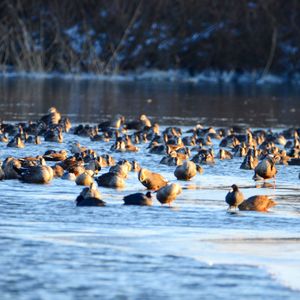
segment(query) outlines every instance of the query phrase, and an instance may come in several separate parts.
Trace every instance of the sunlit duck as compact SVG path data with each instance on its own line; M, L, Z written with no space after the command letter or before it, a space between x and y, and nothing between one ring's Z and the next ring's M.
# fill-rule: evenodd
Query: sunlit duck
M137 172L139 172L141 168L140 164L138 162L134 160L132 162L132 171Z
M101 160L100 158L100 163L101 167L103 167L112 166L116 164L116 163L113 157L107 154L102 155L100 156Z
M153 143L152 141L149 152L153 154L164 154L166 150L166 146L155 141Z
M64 118L60 120L60 125L61 125L64 132L69 132L72 127L72 126L71 122L69 118Z
M99 186L114 188L121 188L125 187L125 182L123 178L117 174L109 172L107 173L105 173L95 179L97 182Z
M240 167L240 169L250 170L254 170L258 164L259 162L257 158L253 156L253 154L249 153L251 154L247 154L247 155L244 159Z
M181 186L175 183L173 183L165 186L159 189L156 194L157 199L162 205L164 204L168 204L170 205L182 191Z
M127 134L125 137L125 148L127 152L135 152L139 151L139 148L137 146L133 145L131 140L129 136Z
M141 130L145 127L151 127L151 122L147 116L143 114L141 116L140 114L139 120L134 120L126 123L126 128L129 129Z
M15 137L17 138L13 138L7 145L7 147L22 148L24 148L25 145L24 144L20 137Z
M278 135L276 139L276 143L280 145L285 146L287 142L286 138L281 134L279 135Z
M184 147L186 146L180 148L175 151L170 148L170 146L167 146L167 148L166 152L171 156L180 158L181 160L185 160L189 159L191 153L188 147Z
M40 161L41 165L24 168L18 168L14 167L15 171L19 174L19 180L20 178L23 182L30 183L45 184L50 182L53 178L53 169L49 166L46 165L45 161L42 157Z
M277 171L274 160L275 159L271 157L267 157L260 161L259 163L254 170L255 172L253 179L257 180L258 179L260 178L267 179L275 178Z
M235 158L236 157L243 157L247 155L248 149L248 148L244 142L234 148L233 150Z
M2 165L2 169L4 173L5 177L5 179L18 179L19 177L18 173L15 170L15 168L19 168L18 169L22 167L20 160L17 159L13 157L7 157L4 161Z
M95 183L91 183L89 187L84 188L80 194L76 199L76 205L79 206L105 206L106 203L102 200L100 198L100 193L97 188Z
M233 135L230 135L222 139L219 145L221 147L228 147L233 148L239 145L240 143L240 142L237 137Z
M59 124L59 123L61 119L61 115L57 110L55 107L50 107L48 111L48 114L42 117L41 120L42 121L48 125L55 125Z
M247 132L246 145L248 147L255 147L257 146L257 142L256 141L253 137L252 133L249 129Z
M196 164L194 162L190 161L184 161L182 165L176 167L176 168L174 172L175 177L179 180L189 180L195 176L196 176L197 172Z
M125 196L123 199L125 205L134 205L147 206L151 206L153 203L151 195L151 192L147 192L146 194L140 193L136 193Z
M232 207L236 209L244 200L244 196L242 192L239 189L237 185L234 184L230 187L232 187L232 191L228 192L225 198L226 203L230 206L229 207L228 209L231 209Z
M69 157L66 159L58 163L64 170L72 171L73 170L78 167L84 167L84 162L81 156L75 155L76 156Z
M60 165L56 164L57 165L52 166L53 172L54 177L59 178L61 178L64 174L64 170Z
M112 151L120 152L124 152L128 151L126 149L126 145L125 140L124 142L121 138L117 140L116 140L115 144L112 145L111 148Z
M119 129L124 123L125 121L125 117L119 114L112 119L113 120L103 122L98 125L98 127L101 131L105 131L111 128Z
M128 177L128 173L131 168L132 168L130 164L130 167L126 164L115 164L117 165L113 166L109 169L109 172L113 173L125 179L129 178ZM131 164L129 162L127 163Z
M215 163L214 157L214 153L212 149L211 148L209 149L201 149L192 159L192 161L196 163L213 164Z
M253 196L249 198L244 201L238 206L239 210L258 211L263 212L267 212L269 208L273 207L274 206L278 204L273 200L267 196L263 195L256 195L258 196Z
M81 174L80 175L76 177L75 183L78 185L90 186L94 181L93 176L92 178L93 172L91 170L87 170Z
M139 181L148 189L151 190L157 190L166 185L167 185L168 181L161 175L157 173L154 173L144 168L143 168L139 171L138 176Z
M229 151L222 148L219 151L218 156L220 160L224 160L231 159L233 158L233 154L229 152Z
M62 150L57 152L52 150L49 150L45 152L44 156L43 156L46 161L62 161L66 159L68 154L66 150Z

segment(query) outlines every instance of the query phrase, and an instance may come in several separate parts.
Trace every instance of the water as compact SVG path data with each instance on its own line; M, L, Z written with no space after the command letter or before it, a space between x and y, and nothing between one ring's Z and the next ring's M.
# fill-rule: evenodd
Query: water
M197 122L221 126L236 123L244 123L259 126L299 125L298 117L300 109L299 95L300 91L300 86L284 85L266 85L262 86L236 85L197 84L180 83L139 81L135 82L127 81L68 80L60 78L53 79L7 78L0 78L0 115L7 120L35 119L47 111L50 106L55 106L76 121L85 122L98 122L106 117L121 113L128 117L135 117L143 112L164 124L177 124L181 123L193 125Z
M114 299L258 299L264 297L270 299L299 299L300 293L300 200L298 175L300 171L298 166L278 166L276 188L252 180L253 171L239 170L242 158L235 158L231 161L216 161L215 166L204 166L204 174L199 174L189 182L180 182L184 190L171 207L162 207L155 199L153 207L127 207L122 205L122 196L138 191L144 191L143 186L138 182L136 173L131 173L124 189L118 190L100 188L103 200L107 202L107 207L75 207L74 200L82 189L73 182L57 179L46 185L25 184L15 180L0 181L1 198L0 203L0 262L2 273L0 283L1 299ZM195 92L204 88L188 87L193 92L189 93L171 85L138 83L135 91L130 90L131 83L78 82L80 93L73 93L74 98L62 95L72 95L66 87L75 83L65 82L58 84L58 91L44 83L44 93L40 94L40 81L35 83L31 81L27 83L29 96L25 90L9 89L9 93L2 93L4 99L18 99L11 102L1 102L1 109L6 111L5 117L28 119L28 111L34 117L44 113L50 105L60 106L62 112L66 112L78 121L91 119L96 121L96 114L90 114L90 108L84 113L79 113L83 103L78 100L88 94L88 107L97 106L96 99L103 100L106 94L99 88L105 86L119 91L119 96L112 99L132 99L131 108L137 99L148 99L148 94L155 102L159 99L180 99L179 95L185 95L186 99L203 98ZM246 197L257 194L271 195L279 204L269 213L243 212L227 213L224 198L232 182L238 184ZM19 157L41 154L48 149L67 149L71 141L77 140L82 144L96 150L99 154L108 153L112 143L92 142L87 138L66 134L64 144L44 142L40 145L28 145L23 149L12 149L0 142L0 159L13 155ZM148 154L145 144L141 144L139 154L125 153L112 153L114 158L136 159L140 164L160 173L172 182L176 179L173 174L174 168L158 164L162 156ZM129 115L135 112L127 106L120 105L119 109L104 105L98 111L108 115L123 111ZM175 116L183 122L189 123L195 119L184 119L186 114L172 104L173 110L168 112L167 117ZM101 92L97 96L85 89L90 85L98 87ZM60 95L64 102L45 97L51 92ZM280 102L281 107L296 107L296 100L289 100L287 105ZM259 112L253 123L262 126ZM143 111L148 104L137 105L137 111ZM149 113L159 118L160 113L154 109ZM214 141L214 148L217 153L219 141ZM211 122L222 121L220 116L214 120L207 117ZM287 119L293 124L292 112ZM196 112L190 111L192 118L197 117ZM223 117L226 112L215 112ZM184 132L190 126L183 126ZM225 103L229 99L225 93ZM160 103L166 108L168 104ZM228 118L222 122L230 122Z

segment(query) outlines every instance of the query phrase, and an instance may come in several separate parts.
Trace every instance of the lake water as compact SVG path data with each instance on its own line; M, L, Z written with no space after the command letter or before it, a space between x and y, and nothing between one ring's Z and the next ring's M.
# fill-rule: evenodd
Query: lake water
M73 121L84 122L98 122L106 117L121 113L127 117L135 117L141 113L145 113L161 123L170 124L176 124L180 123L192 125L199 121L206 124L225 125L236 123L247 123L253 126L299 125L300 97L300 85L265 85L261 86L212 84L198 84L173 82L127 81L67 80L62 78L50 79L34 79L26 78L0 78L0 114L4 119L15 120L34 119L47 111L50 106L55 106L65 114L70 116Z
M155 199L153 207L127 207L122 205L122 196L138 191L145 191L135 173L131 173L124 189L119 190L100 188L103 200L107 202L107 207L75 207L74 200L82 189L73 182L57 179L46 185L25 184L15 180L0 181L0 262L2 273L0 283L1 299L235 299L300 299L300 221L299 166L279 166L276 187L252 181L253 171L239 170L242 158L235 158L230 161L216 161L215 166L204 166L204 173L187 182L180 182L184 190L171 207L162 207ZM109 115L121 113L127 116L136 116L143 111L162 124L181 124L184 132L198 121L216 125L230 125L234 123L245 123L256 127L288 125L298 125L299 105L297 87L196 86L191 84L139 82L68 81L60 79L49 80L1 79L0 84L0 116L6 120L19 120L34 119L45 113L50 106L57 106L63 114L69 115L74 122L99 122ZM86 146L94 149L100 154L109 153L116 159L135 159L143 166L160 173L172 182L176 181L173 174L174 168L158 164L162 156L149 154L145 144L141 144L139 154L110 153L111 143L92 142L87 138L66 134L64 144L43 142L39 145L28 145L23 149L8 148L0 142L0 160L10 155L18 157L42 154L48 149L65 149L75 140ZM224 199L232 183L238 184L246 197L257 194L271 195L279 204L268 213L242 212L229 214ZM214 149L217 154L219 141L214 140Z

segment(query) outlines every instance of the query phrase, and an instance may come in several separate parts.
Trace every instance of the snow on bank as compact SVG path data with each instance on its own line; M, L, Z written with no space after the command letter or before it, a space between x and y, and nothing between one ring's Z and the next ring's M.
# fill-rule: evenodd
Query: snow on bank
M191 76L187 71L181 70L148 70L146 71L127 72L112 74L107 74L75 73L69 73L67 74L55 72L48 73L36 72L4 72L0 73L0 78L20 78L45 79L51 79L58 78L68 80L89 80L112 81L137 81L141 80L154 81L183 82L187 82L196 84L201 83L213 83L211 84L226 83L253 84L261 85L264 84L280 84L287 83L300 84L300 74L298 73L291 76L268 74L262 77L260 72L248 72L238 73L234 71L224 71L206 70Z

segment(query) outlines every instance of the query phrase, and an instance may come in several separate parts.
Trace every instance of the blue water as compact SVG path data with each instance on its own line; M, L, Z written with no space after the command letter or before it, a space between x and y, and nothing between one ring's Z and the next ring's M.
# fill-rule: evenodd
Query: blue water
M300 295L300 200L298 175L300 168L296 166L279 166L275 189L252 181L253 172L238 169L243 158L235 158L230 161L216 161L215 166L204 166L204 174L198 175L189 182L180 182L184 190L171 207L162 207L155 199L153 207L127 207L122 205L122 196L138 191L144 191L144 187L139 183L136 173L131 172L123 190L100 188L102 199L107 202L107 207L76 207L74 201L82 188L70 181L55 179L48 185L23 184L17 180L0 181L1 198L0 203L0 262L2 273L0 283L1 299L215 299L299 299ZM41 154L48 149L69 149L71 141L78 141L83 145L96 150L100 154L111 153L116 160L122 158L135 159L143 166L162 174L171 181L176 181L173 172L175 168L157 164L162 156L148 154L147 144L139 145L140 150L137 154L127 153L123 154L110 152L111 143L93 142L86 138L65 134L65 142L61 144L43 142L42 145L28 145L23 149L11 149L0 143L0 160L10 155L18 157ZM279 204L268 213L244 212L227 213L224 198L232 183L238 184L246 197L257 194L271 195ZM218 141L214 141L214 150L218 150ZM190 127L182 127L185 132Z

